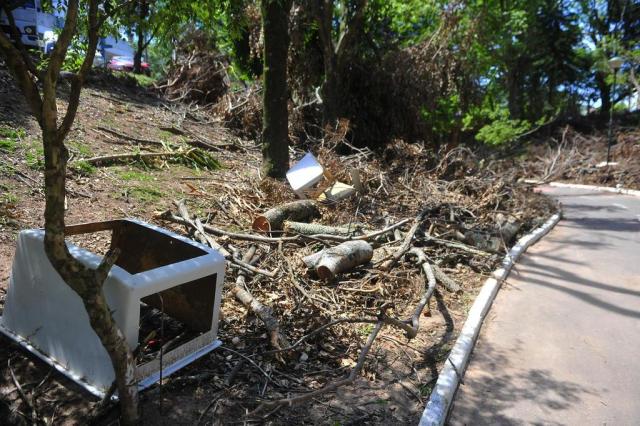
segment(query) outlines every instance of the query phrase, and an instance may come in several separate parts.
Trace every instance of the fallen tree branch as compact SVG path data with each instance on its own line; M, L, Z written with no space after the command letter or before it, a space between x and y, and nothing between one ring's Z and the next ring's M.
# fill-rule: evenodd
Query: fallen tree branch
M107 127L101 126L96 126L95 129L105 132L120 138L134 142L138 144L143 144L159 146L164 146L164 143L160 141L147 139L137 138Z
M197 239L204 244L209 246L219 251L225 258L230 258L232 254L211 238L204 230L202 225L198 219L194 220L191 219L187 208L183 200L174 200L174 203L178 209L180 215L187 226L192 228Z
M239 270L235 284L230 291L245 307L253 312L264 324L269 335L269 341L274 350L279 350L290 345L286 337L281 334L279 330L279 322L273 316L271 308L260 303L249 291L244 288L246 278L246 274L243 270ZM257 261L258 257L253 257L257 249L253 245L245 254L242 259L245 264L252 265Z
M390 259L384 262L379 268L384 271L389 271L406 252L410 249L412 241L418 229L422 223L426 214L428 210L425 210L418 215L414 220L414 223L410 229L407 233L401 245L393 254Z
M407 333L406 337L409 339L416 338L419 327L419 319L422 312L427 305L436 287L436 279L432 268L428 261L427 257L423 250L417 248L413 248L409 252L417 257L418 263L423 271L425 276L427 286L420 301L416 307L410 320L412 329L411 333Z
M433 272L436 279L449 291L453 293L458 293L462 291L460 285L452 279L440 268L436 264L431 265Z
M298 242L301 240L299 236L289 237L270 237L259 235L242 233L238 233L227 231L205 224L203 224L204 230L214 235L221 236L225 236L233 239L253 242L273 244L273 243L290 242ZM183 219L175 215L170 211L166 211L160 215L160 218L179 224L185 225L188 223Z
M310 223L290 221L284 221L283 231L298 234L314 236L314 235L325 234L347 236L357 234L362 234L361 227L359 226L340 226L340 227L324 225L315 223Z
M492 253L477 249L473 247L463 243L441 239L439 238L432 237L425 240L428 242L432 242L436 244L443 245L448 247L465 251L472 254L481 256L488 257L492 256Z
M116 154L95 157L84 159L77 159L72 163L76 163L82 161L94 165L117 162L128 160L138 160L158 158L169 158L183 155L183 153L167 152L145 152L143 153L135 152Z

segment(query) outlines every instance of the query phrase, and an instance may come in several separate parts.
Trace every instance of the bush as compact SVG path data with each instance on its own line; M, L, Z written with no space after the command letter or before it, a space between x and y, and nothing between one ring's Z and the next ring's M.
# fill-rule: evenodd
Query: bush
M477 132L476 139L488 145L496 146L515 141L520 136L531 129L531 124L525 120L513 120L504 118L500 118L487 125L484 126Z

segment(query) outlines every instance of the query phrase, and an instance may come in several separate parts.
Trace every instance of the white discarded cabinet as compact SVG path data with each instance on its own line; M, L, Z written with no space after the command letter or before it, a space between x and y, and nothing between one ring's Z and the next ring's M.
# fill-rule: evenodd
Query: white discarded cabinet
M67 235L110 230L112 234L111 246L121 248L121 255L105 281L104 291L115 320L132 350L138 346L141 302L157 308L190 328L196 337L163 355L162 375L166 376L216 348L220 343L216 338L225 267L225 260L217 251L158 227L135 220L115 220L67 227ZM114 373L109 357L89 323L88 316L79 296L67 286L51 265L44 251L44 230L24 230L19 235L3 314L0 318L0 331L97 396L103 396L114 380ZM145 389L160 378L160 358L137 366L136 373L139 389ZM68 243L73 256L89 267L96 268L102 257Z

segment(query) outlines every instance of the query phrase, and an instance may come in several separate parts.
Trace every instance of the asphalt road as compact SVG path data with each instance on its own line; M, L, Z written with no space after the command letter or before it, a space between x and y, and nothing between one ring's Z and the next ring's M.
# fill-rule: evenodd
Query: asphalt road
M452 425L640 425L640 198L587 190L544 187L543 191L558 199L563 204L564 218L552 231L522 257L502 287L486 319L467 371L457 393L448 423Z

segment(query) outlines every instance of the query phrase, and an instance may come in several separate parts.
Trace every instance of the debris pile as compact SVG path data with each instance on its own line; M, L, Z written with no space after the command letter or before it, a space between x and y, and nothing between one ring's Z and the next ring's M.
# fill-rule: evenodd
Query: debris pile
M160 218L179 225L192 236L214 247L221 247L228 253L229 267L237 272L236 284L230 284L224 308L225 318L222 333L242 337L242 355L252 361L250 369L267 367L279 376L267 379L262 403L246 405L252 412L249 417L261 416L279 408L312 400L354 381L368 366L368 354L381 335L396 339L417 339L416 346L427 348L433 345L433 330L425 329L422 317L431 310L430 304L435 294L439 311L446 310L446 304L459 304L467 292L474 293L474 282L468 282L470 275L490 273L517 237L542 223L555 208L548 200L516 182L516 175L499 178L483 167L471 152L460 148L441 156L442 160L430 169L431 153L419 147L399 143L393 145L384 165L368 149L358 150L352 155L339 157L328 147L318 154L326 175L334 172L346 179L348 169L357 169L362 190L338 201L321 203L314 199L294 200L294 193L286 184L275 182L257 189L254 185L237 186L226 202L232 205L240 226L251 231L230 231L227 219L221 215L208 224L204 218L191 215L184 204L178 202L179 214L166 210ZM235 394L239 398L252 398L250 382L240 380L236 367L220 365L217 375L225 376L234 371L228 382L238 381ZM259 322L247 330L237 308L232 307L234 298ZM305 379L306 374L316 370L328 371L323 383ZM477 170L476 176L465 176L457 168L471 166ZM237 408L238 400L226 409ZM362 345L352 344L366 338Z
M211 104L220 100L229 91L230 81L227 73L228 59L225 55L219 53L212 41L202 32L194 30L187 33L177 45L177 58L168 70L166 82L158 87L170 101L193 102L200 104Z
M593 134L586 134L575 131L572 127L566 126L555 136L541 144L536 144L532 146L526 160L520 163L524 172L522 177L533 178L546 182L555 180L568 181L576 183L612 186L619 185L626 188L640 189L640 131L636 129L628 130L622 129L616 132L615 139L617 143L611 147L611 155L610 164L606 164L608 139L606 131L597 132Z

